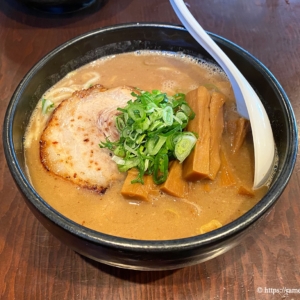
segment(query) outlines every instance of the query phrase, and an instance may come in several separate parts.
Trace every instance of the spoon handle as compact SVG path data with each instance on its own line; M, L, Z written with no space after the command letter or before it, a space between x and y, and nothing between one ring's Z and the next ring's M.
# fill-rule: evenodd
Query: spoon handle
M238 99L243 99L243 94L240 87L245 84L245 81L242 82L243 75L239 71L227 56L211 38L195 19L186 6L182 0L170 0L171 5L182 23L189 32L197 41L216 61L222 68L227 75L232 85L233 90L237 101L237 109L240 115L249 120L248 110L246 106L245 101Z

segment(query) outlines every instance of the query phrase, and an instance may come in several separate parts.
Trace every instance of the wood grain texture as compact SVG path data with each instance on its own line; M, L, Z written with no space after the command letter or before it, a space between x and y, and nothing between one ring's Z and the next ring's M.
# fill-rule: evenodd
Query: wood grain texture
M15 185L6 165L1 136L0 155L0 299L36 300L41 299L183 299L220 299L224 300L241 299L300 299L300 240L299 187L300 165L298 161L289 184L276 205L262 222L262 229L250 233L241 244L225 254L205 263L179 270L162 272L140 272L119 269L100 264L80 256L55 239L45 228L41 226L27 207ZM12 0L0 0L0 116L2 124L7 104L17 85L29 69L45 54L62 43L78 35L97 28L118 23L155 21L180 24L167 0L109 0L101 9L96 6L81 13L62 17L44 15L31 10ZM190 9L205 29L229 39L246 49L264 63L280 82L291 100L296 116L300 119L300 3L296 0L254 0L250 1L230 0L187 0ZM283 288L298 289L299 294L281 292L273 295L269 289ZM257 292L261 286L262 293Z

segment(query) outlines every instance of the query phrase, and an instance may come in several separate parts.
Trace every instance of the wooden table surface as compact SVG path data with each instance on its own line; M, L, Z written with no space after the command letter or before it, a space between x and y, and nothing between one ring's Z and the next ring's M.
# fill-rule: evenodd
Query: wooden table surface
M223 255L205 263L173 271L146 272L123 270L101 264L80 256L53 237L36 219L26 206L10 174L5 160L1 137L0 158L0 299L186 299L300 299L300 198L299 187L300 165L298 161L289 184L275 206L264 220L260 231L247 236L242 243ZM23 6L12 0L0 0L0 118L2 123L7 105L16 87L25 74L38 60L55 47L75 36L100 27L121 23L150 21L174 23L180 23L167 0L109 0L101 9L96 6L81 13L65 16L52 16L38 13ZM250 52L269 68L284 88L293 106L296 116L300 116L300 5L298 0L201 0L186 0L192 12L206 30L220 35L236 43Z

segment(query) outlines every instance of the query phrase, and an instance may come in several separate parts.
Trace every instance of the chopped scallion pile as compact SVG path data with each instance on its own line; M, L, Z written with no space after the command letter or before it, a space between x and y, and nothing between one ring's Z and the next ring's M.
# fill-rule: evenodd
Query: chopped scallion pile
M170 160L178 159L181 163L189 155L195 144L197 139L194 133L183 131L188 123L195 115L185 99L185 95L181 93L170 96L158 90L153 90L152 93L145 91L138 93L133 92L132 96L137 99L128 101L126 107L117 109L121 112L116 118L116 124L120 137L118 141L112 142L108 139L104 142L100 142L100 147L109 149L115 154L112 158L117 164L120 171L125 172L132 168L137 168L139 172L138 176L132 183L138 182L143 184L143 178L144 174L152 174L155 183L160 184L166 181L168 174L168 165Z

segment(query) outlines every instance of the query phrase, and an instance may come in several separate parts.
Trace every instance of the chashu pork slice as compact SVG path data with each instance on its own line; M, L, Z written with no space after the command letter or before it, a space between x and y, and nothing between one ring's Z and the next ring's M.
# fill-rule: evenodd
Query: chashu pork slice
M132 89L125 87L121 87L110 89L106 89L99 85L97 85L89 89L75 92L70 98L65 100L57 107L42 134L40 141L40 152L41 162L48 171L56 175L71 181L81 187L104 193L113 181L124 178L124 175L118 171L116 163L112 160L110 151L99 147L99 143L108 137L112 140L118 139L118 133L115 126L115 121L114 117L118 114L117 107L124 107L131 98Z

